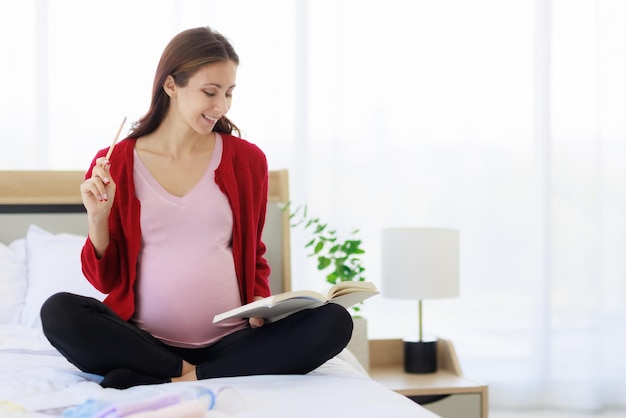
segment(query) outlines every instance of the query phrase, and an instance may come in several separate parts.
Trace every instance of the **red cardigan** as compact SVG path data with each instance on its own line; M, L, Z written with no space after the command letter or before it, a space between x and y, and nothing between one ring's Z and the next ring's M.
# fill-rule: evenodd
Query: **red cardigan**
M261 237L265 221L268 191L268 170L266 156L256 145L231 135L221 134L223 139L223 153L221 163L215 171L215 181L228 198L233 214L233 226L232 249L241 298L244 303L252 302L254 296L270 296L269 280L270 268L264 256L266 249ZM116 144L111 159L111 176L117 186L115 198L109 219L110 242L101 259L97 258L92 243L88 237L81 254L82 269L85 276L98 290L108 295L104 302L125 320L130 319L135 312L135 286L138 257L141 243L140 216L140 203L135 194L133 171L133 152L136 139L128 138ZM107 154L108 148L99 150L84 178L90 178L96 159Z

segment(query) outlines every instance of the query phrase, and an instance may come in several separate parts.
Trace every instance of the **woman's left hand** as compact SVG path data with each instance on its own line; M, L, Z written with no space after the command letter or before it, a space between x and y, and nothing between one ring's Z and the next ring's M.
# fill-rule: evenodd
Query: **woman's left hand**
M264 319L262 318L249 318L249 324L251 328L258 328L263 326L264 324ZM264 298L260 296L254 296L252 301L256 301Z
M249 324L251 327L252 328L258 328L263 326L264 324L264 319L262 318L249 318Z

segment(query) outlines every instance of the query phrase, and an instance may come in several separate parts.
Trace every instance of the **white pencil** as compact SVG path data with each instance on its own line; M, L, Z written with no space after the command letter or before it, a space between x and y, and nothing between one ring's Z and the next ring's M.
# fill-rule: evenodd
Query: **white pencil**
M122 129L127 119L125 115L120 125L116 135L106 155L106 160L109 160L110 158L115 145L119 138Z

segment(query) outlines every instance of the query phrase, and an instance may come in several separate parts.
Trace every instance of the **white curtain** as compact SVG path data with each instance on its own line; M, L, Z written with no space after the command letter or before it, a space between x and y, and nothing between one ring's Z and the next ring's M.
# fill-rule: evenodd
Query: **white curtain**
M123 115L134 121L147 109L153 73L162 47L178 30L209 24L229 37L242 58L231 117L267 154L271 168L289 168L293 204L309 204L309 209L345 233L357 226L364 241L369 279L380 284L380 229L393 226L436 226L458 228L461 238L461 296L456 299L425 301L425 331L454 341L465 373L489 384L491 405L528 408L546 406L581 411L626 407L626 344L622 341L626 331L626 2L619 0L386 0L341 0L125 1L33 0L0 3L0 75L4 85L0 111L0 169L85 169L96 150L109 144ZM417 334L417 304L378 297L365 303L371 338L404 338ZM324 284L302 246L306 237L293 230L294 287L323 288Z

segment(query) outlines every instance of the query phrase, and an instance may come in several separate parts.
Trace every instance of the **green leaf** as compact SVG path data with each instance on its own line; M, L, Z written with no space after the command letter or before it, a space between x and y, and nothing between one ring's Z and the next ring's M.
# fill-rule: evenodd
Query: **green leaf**
M314 254L319 254L324 247L324 243L323 241L319 241L315 246L314 250Z
M322 270L328 267L331 263L331 259L323 256L319 256L321 257L318 257L318 270Z
M344 264L345 265L342 265L341 273L343 277L353 277L353 270L348 266Z

